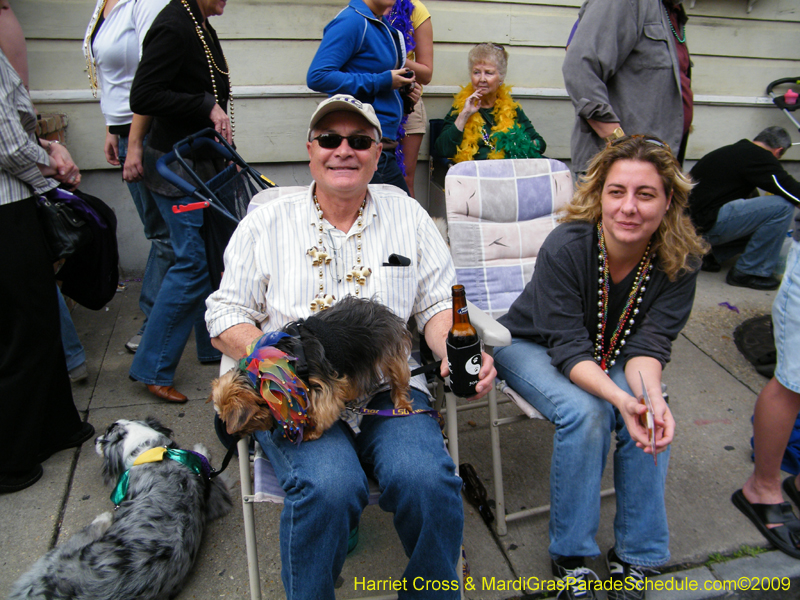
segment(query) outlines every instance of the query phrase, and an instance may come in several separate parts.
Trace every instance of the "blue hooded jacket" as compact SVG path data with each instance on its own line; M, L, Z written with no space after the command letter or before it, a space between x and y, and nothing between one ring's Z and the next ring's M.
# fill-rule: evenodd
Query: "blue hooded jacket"
M360 101L372 104L380 121L384 137L393 140L397 138L397 133L403 113L403 103L398 91L392 89L392 77L390 71L401 68L405 62L406 50L401 34L382 18L378 19L362 0L350 0L349 4L325 27L322 40L308 71L307 86L316 91L334 95L339 93L352 95Z

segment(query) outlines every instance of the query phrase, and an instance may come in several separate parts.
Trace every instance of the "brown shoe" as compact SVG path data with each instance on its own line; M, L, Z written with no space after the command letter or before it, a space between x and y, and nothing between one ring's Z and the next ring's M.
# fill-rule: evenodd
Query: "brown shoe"
M179 392L172 386L147 385L146 387L151 394L168 401L176 403L184 403L188 401L187 397Z

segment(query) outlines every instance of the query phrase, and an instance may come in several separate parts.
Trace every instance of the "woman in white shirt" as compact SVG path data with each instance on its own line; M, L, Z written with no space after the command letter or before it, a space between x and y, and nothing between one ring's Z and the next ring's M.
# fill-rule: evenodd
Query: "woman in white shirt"
M100 104L107 126L104 150L106 160L113 166L125 165L133 115L129 105L130 88L139 62L143 40L151 24L169 0L97 0L97 4L87 28L84 43L84 51L93 92L101 90ZM168 228L147 189L141 181L141 169L129 164L125 171L127 183L151 246L143 281L139 304L145 318L140 331L125 344L130 352L136 351L164 275L174 259ZM137 152L135 158L132 152L131 160L140 162L141 152Z

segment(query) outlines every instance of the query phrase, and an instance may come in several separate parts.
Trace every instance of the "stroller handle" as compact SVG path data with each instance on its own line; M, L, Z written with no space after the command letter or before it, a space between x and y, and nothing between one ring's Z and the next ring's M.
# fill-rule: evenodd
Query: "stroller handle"
M219 136L213 128L207 128L176 143L171 151L159 158L156 164L156 168L159 174L166 180L188 196L196 197L204 200L203 196L198 194L198 187L205 184L196 175L186 162L183 156L195 150L210 149L224 158L241 166L246 166L245 162L225 139ZM194 186L172 171L168 166L178 161L195 181L199 186Z
M786 84L800 84L800 77L792 77L788 78L784 78L771 82L767 87L766 94L771 96L773 88L779 85Z

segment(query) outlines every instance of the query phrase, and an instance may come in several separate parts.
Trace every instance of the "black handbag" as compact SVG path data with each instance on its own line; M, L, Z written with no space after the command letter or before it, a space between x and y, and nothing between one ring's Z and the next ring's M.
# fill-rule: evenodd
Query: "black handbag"
M78 249L91 243L93 239L93 232L86 220L76 211L65 202L55 199L51 200L45 197L39 197L37 204L39 220L43 230L49 257L52 262L72 256Z

